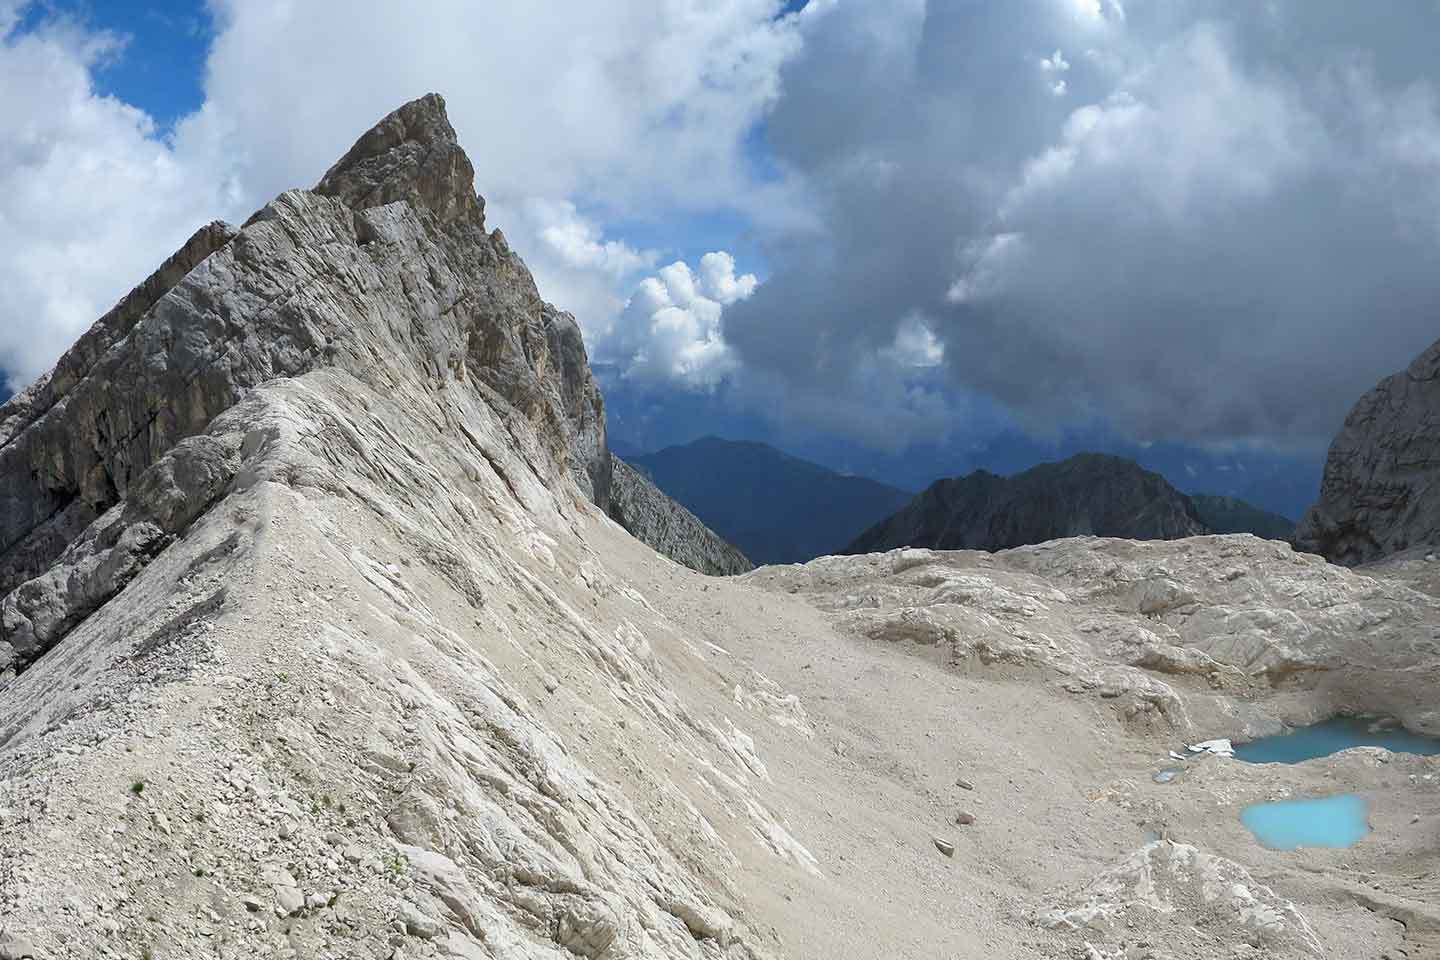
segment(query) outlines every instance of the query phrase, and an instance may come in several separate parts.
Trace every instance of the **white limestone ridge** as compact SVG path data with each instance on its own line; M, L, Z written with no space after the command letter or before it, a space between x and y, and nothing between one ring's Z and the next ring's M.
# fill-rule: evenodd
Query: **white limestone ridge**
M0 411L0 957L757 958L1305 957L1432 947L1435 883L1405 860L1440 813L1431 760L1356 751L1296 768L1199 760L1175 784L1153 784L1150 768L1178 745L1254 735L1342 710L1378 710L1434 733L1440 603L1399 579L1365 576L1247 535L1146 543L1079 537L991 555L903 550L709 578L659 555L609 519L613 478L601 404L574 321L546 303L499 231L490 231L439 96L405 105L366 134L315 190L285 192L239 228L211 224L91 329L48 375ZM1250 840L1237 818L1243 804L1317 788L1379 791L1385 782L1404 814L1376 802L1373 827L1385 843L1279 861ZM620 511L694 565L746 566L683 519L631 490Z

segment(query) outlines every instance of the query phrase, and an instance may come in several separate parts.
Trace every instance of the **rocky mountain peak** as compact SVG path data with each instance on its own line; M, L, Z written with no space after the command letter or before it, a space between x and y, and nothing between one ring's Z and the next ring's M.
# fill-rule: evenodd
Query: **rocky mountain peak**
M1310 507L1297 529L1297 546L1340 564L1355 565L1373 562L1395 553L1440 546L1440 443L1434 425L1440 414L1440 342L1436 342L1415 358L1407 369L1386 378L1356 402L1328 451L1318 502Z
M939 480L902 510L869 529L846 548L845 553L866 553L903 546L994 551L1073 536L1096 536L1135 539L1175 539L1208 533L1192 502L1161 477L1122 457L1084 452L1059 462L1042 464L1009 478L978 470L964 477Z
M443 223L464 218L484 228L484 203L476 194L473 165L462 148L447 115L445 100L439 94L431 93L399 107L368 130L324 176L313 192L341 200L358 211L402 200L412 200L435 214Z

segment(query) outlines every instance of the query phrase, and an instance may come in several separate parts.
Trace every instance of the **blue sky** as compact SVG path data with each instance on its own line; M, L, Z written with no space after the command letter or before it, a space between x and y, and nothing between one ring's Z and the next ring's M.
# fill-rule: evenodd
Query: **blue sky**
M1326 446L1354 399L1440 334L1440 86L1428 44L1440 15L1429 0L1400 0L1373 18L1342 0L1279 0L1263 5L1143 0L1017 0L1005 3L928 3L923 0L554 0L546 5L253 0L199 3L0 0L0 119L13 134L0 148L0 370L14 384L33 378L89 323L208 218L242 219L281 189L312 183L361 131L398 103L432 89L445 94L491 216L531 266L546 297L576 314L607 384L617 444L635 449L714 433L759 438L848 471L882 473L899 483L1095 447L1147 458L1183 486L1243 494L1294 515L1312 495Z
M169 129L176 120L200 108L204 98L202 88L205 60L212 37L212 21L207 7L192 0L100 0L55 0L29 8L23 29L32 28L48 16L62 15L76 18L93 29L111 31L125 38L125 49L105 61L95 74L97 91L132 104L146 111L162 128Z

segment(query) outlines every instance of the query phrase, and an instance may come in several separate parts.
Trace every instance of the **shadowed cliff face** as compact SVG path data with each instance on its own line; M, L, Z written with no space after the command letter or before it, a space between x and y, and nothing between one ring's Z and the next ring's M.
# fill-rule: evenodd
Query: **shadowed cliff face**
M981 470L966 477L938 481L898 513L869 529L846 548L845 553L865 553L905 546L994 551L1061 538L1084 535L1145 540L1182 538L1208 533L1192 502L1158 475L1122 458L1096 454L1082 454L1058 463L1043 464L1007 479Z
M1297 546L1338 563L1353 565L1370 562L1408 549L1440 545L1440 416L1440 345L1438 341L1415 359L1407 370L1387 378L1359 399L1331 445L1323 475L1319 501L1306 513L1297 531Z
M557 483L568 472L602 508L608 501L611 468L600 393L590 375L580 332L572 317L543 302L526 267L497 230L487 234L470 162L459 146L439 95L429 95L400 108L364 135L313 191L288 191L259 211L240 230L217 222L201 229L185 246L84 335L49 374L0 409L0 669L25 663L116 590L207 503L190 502L177 521L157 522L143 496L150 472L186 471L199 446L180 447L260 383L331 367L375 389L413 391L419 396L454 388L472 391L508 419L528 425L527 456L537 474ZM121 527L106 526L120 553L83 583L36 580L91 526L137 490ZM206 490L218 493L236 452L207 449L207 469L219 471Z

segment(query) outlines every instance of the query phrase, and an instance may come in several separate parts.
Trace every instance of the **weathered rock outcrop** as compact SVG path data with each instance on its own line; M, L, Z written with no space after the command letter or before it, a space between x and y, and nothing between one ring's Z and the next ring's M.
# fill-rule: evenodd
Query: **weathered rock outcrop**
M1075 905L1045 914L1040 919L1049 926L1110 936L1136 924L1137 916L1146 920L1169 916L1174 928L1165 939L1167 952L1174 951L1197 925L1240 927L1244 941L1268 954L1284 952L1286 947L1317 957L1324 955L1320 941L1292 903L1278 896L1271 888L1258 882L1239 864L1204 852L1191 845L1158 839L1137 851L1119 865L1095 878L1078 896ZM1141 950L1121 951L1114 955L1117 960L1143 954Z
M742 809L754 835L782 836L722 722L681 705L632 613L649 609L639 592L617 586L576 533L608 504L611 466L601 405L573 319L541 301L529 273L498 231L490 232L441 99L432 95L404 106L367 133L313 191L287 191L237 229L212 224L97 324L45 379L5 406L0 424L0 937L50 955L216 956L402 956L425 949L463 957L757 958L768 950L740 915L724 866L733 855L694 803L660 787L644 801L666 839L636 814L630 799L576 758L538 714L531 698L578 698L558 716L596 730L618 701L636 705L632 722L663 732L668 758L713 770L722 807ZM37 845L29 829L60 808L65 826ZM122 744L146 725L144 749Z
M1159 476L1124 458L1097 454L1081 454L1057 463L1043 464L1009 478L979 470L965 477L937 481L906 507L863 533L843 551L852 555L908 546L942 549L977 549L994 551L1066 537L1090 535L1136 539L1175 539L1208 533L1191 501Z
M1406 370L1386 378L1357 401L1331 445L1325 465L1318 502L1308 510L1297 531L1297 545L1337 563L1355 566L1412 548L1440 545L1440 382L1440 345L1439 341L1417 357Z
M612 478L608 511L611 517L635 537L675 561L702 573L713 575L732 575L747 572L755 567L741 551L714 533L687 509L663 493L644 475L617 457L612 457Z
M778 589L797 590L832 615L839 630L868 640L933 649L954 667L982 671L999 665L1057 671L1070 693L1095 695L1112 706L1118 721L1156 724L1190 740L1224 722L1223 734L1246 740L1265 725L1249 704L1221 708L1210 697L1180 697L1174 685L1198 681L1213 689L1305 687L1318 714L1367 711L1401 717L1413 729L1440 736L1440 714L1419 678L1440 675L1440 658L1423 625L1440 617L1440 602L1399 583L1357 576L1279 542L1243 535L1193 537L1176 543L1102 539L1066 539L994 553L907 548L867 556L822 558L802 567L763 567L745 578Z
M487 234L470 163L458 145L438 95L407 103L365 135L314 191L288 191L254 215L241 230L210 224L86 334L48 376L0 409L0 671L28 662L54 633L26 625L37 612L57 629L124 582L117 576L76 607L71 586L36 579L91 523L122 502L153 466L260 383L325 367L341 370L372 387L433 394L455 385L474 388L517 424L525 423L549 460L566 465L597 505L608 503L610 464L601 402L574 319L543 302L528 271L497 230ZM468 428L463 421L450 425L460 440ZM149 542L153 553L171 533Z

